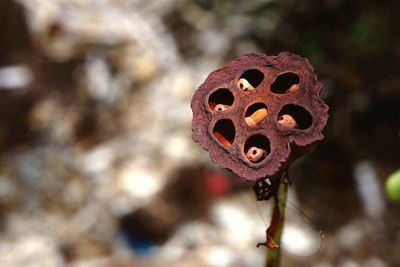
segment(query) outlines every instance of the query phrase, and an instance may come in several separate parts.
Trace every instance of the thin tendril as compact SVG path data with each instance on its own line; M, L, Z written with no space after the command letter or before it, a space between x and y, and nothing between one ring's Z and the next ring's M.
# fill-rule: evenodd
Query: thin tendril
M296 255L290 252L283 247L282 248L283 251L287 254L293 257L300 258L308 258L312 257L316 255L321 251L323 244L323 240L325 236L321 229L316 226L313 222L310 217L306 215L303 211L292 202L287 199L287 203L292 207L285 206L292 212L295 212L302 218L305 223L311 227L314 231L318 232L320 239L319 237L320 242L317 250L314 252L308 255ZM279 201L281 200L280 198Z
M326 237L325 236L320 228L315 225L309 216L308 216L298 207L292 202L288 200L287 201L290 205L292 207L297 211L297 213L303 217L308 225L312 227L313 229L319 233L322 238Z
M261 219L262 219L263 223L264 223L265 227L267 227L267 223L265 218L263 216L260 209L260 204L259 202L261 201L256 201L256 207Z

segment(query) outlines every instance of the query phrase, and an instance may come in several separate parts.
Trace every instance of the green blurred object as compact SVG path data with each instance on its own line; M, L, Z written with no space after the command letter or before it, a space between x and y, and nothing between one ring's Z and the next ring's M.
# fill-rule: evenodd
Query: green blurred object
M389 200L394 201L400 201L400 170L398 170L390 175L386 181L385 185L386 193L387 196Z

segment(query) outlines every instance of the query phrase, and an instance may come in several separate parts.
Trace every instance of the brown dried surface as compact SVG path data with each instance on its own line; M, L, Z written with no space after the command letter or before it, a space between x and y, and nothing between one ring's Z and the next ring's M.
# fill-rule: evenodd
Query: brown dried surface
M328 116L328 108L320 98L320 94L322 86L308 61L296 55L284 52L276 56L269 56L259 53L253 53L245 55L222 68L212 72L194 94L191 104L193 112L193 119L192 123L193 139L209 152L212 160L224 168L230 169L245 180L256 181L265 177L272 177L279 174L289 166L290 162L305 152L317 142L323 139L322 131L326 124ZM246 156L246 144L253 136L263 136L269 141L255 145L267 150L267 156L259 162L251 162ZM229 109L214 111L210 106L210 96L214 96L216 91L221 88L229 90L234 99L229 99ZM268 107L268 114L261 119L254 125L250 125L244 120L248 115L247 109L257 103ZM279 117L285 114L289 114L296 120L297 128L283 127L278 123ZM243 77L250 83L251 87L243 89L237 81ZM220 98L221 103L213 103L213 106L226 103ZM291 153L292 149L296 149L296 153Z

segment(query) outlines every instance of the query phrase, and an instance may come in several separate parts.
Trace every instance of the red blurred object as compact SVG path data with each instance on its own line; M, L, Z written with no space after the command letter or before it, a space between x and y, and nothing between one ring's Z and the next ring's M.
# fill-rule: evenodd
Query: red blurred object
M228 194L231 191L232 185L230 180L229 177L218 172L211 172L207 174L206 175L204 181L204 185L207 192L210 196L216 198L221 197Z

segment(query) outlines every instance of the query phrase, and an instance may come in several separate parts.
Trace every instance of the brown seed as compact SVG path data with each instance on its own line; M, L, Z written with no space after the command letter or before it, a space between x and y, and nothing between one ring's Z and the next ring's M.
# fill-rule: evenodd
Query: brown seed
M267 117L268 113L267 109L265 108L261 108L257 110L252 114L248 117L245 118L247 125L252 126L253 126L257 124L265 118Z
M254 147L249 148L249 149L246 154L246 157L252 162L256 162L263 158L265 156L266 152L264 149L260 148L254 146Z
M225 146L229 147L233 144L227 140L222 134L218 132L214 132L214 134L216 138L219 142Z
M249 91L254 90L254 88L246 79L242 78L240 78L237 83L238 87L242 90L245 91Z
M282 127L289 128L295 128L297 127L297 123L291 115L285 114L281 116L280 115L278 122Z
M286 91L290 93L291 92L297 91L300 87L300 84L294 84Z
M214 111L223 111L227 109L227 106L222 104L218 104L214 107Z

